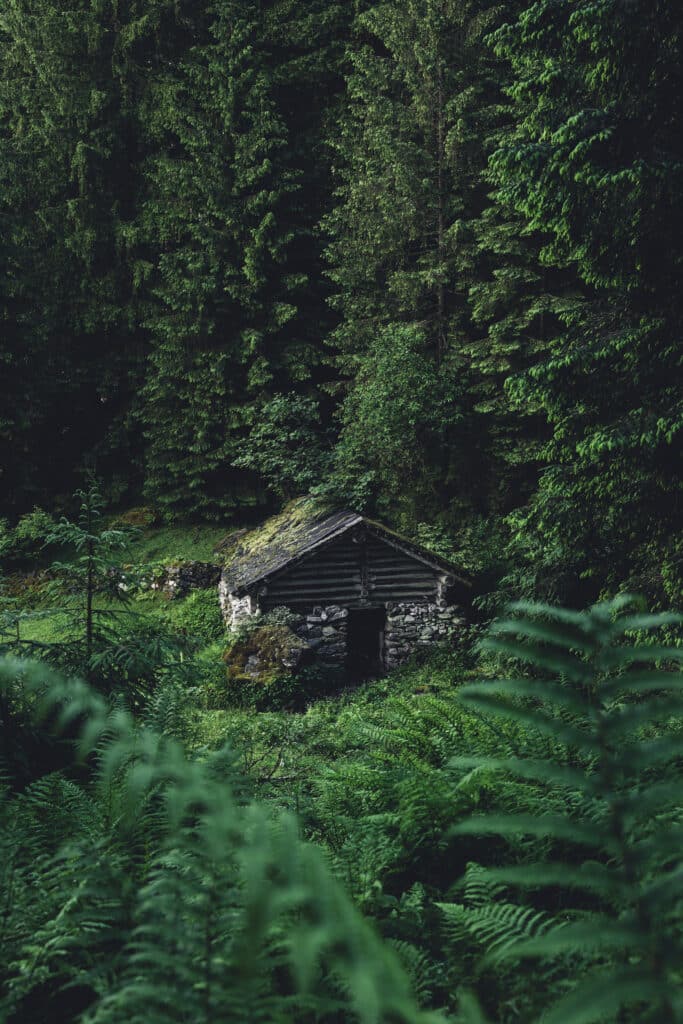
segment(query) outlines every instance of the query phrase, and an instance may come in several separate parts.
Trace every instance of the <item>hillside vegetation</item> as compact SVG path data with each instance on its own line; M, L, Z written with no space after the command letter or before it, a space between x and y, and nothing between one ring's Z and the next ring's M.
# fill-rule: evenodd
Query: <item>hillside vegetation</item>
M683 5L660 0L140 0L0 0L0 1024L683 1024L682 616L683 580L683 133L681 129ZM270 587L269 611L226 630L215 583L245 582L238 568L281 567L280 555L300 552L310 509L403 536L402 551L431 551L440 574L416 577L391 555L395 582L385 629L363 604L373 567L365 546L349 560L367 620L365 634L335 591L334 617L283 606L296 590ZM394 595L417 595L455 628L422 628ZM334 592L348 554L336 552L322 593ZM447 587L451 569L473 599Z

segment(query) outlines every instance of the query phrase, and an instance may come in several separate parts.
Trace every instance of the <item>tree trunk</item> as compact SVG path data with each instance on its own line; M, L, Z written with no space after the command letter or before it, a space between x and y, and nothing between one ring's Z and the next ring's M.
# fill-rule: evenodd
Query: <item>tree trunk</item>
M444 96L443 67L439 59L437 73L436 145L437 155L437 245L439 276L437 287L437 364L441 365L446 349L445 305L445 283L443 277L443 268L445 244L444 149Z

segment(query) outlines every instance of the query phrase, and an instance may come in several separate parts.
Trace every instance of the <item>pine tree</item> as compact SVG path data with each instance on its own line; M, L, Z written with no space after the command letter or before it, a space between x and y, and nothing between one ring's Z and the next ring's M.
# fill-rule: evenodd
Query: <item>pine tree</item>
M486 439L486 456L490 463L489 511L499 516L512 513L526 504L537 488L543 464L544 445L552 434L540 404L515 399L516 380L547 358L556 337L562 331L561 319L582 303L581 289L576 274L563 265L546 264L542 254L549 237L531 228L502 192L497 174L487 166L481 173L490 190L487 204L472 225L469 247L471 255L469 301L474 333L465 348L470 368L470 391L481 436ZM507 144L515 130L515 106L505 95L511 84L511 69L507 61L499 61L500 98L486 111L490 133L486 140L487 158Z
M0 119L2 138L0 161L0 212L4 237L0 316L10 324L1 341L4 362L12 367L10 382L15 408L10 407L5 428L6 484L19 489L18 504L25 504L29 495L66 489L73 468L86 454L115 457L108 465L109 474L125 463L130 436L126 419L139 362L139 338L133 311L131 259L126 236L134 215L137 147L135 108L150 32L168 6L167 0L87 3L82 0L41 0L36 4L15 0L0 15Z

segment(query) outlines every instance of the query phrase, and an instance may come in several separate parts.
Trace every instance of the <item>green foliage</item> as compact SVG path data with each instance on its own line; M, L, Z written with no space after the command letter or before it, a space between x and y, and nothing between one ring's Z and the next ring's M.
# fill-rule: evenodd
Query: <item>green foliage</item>
M261 708L217 710L221 644L179 657L152 616L127 625L119 653L104 665L117 699L109 707L80 685L65 684L44 666L10 665L1 701L8 824L9 912L2 936L6 966L2 999L9 1015L38 1017L46 1000L67 1021L81 1013L171 1019L155 988L194 983L214 1014L250 999L270 1019L356 1019L346 1001L355 991L340 980L334 945L327 946L304 994L299 994L292 950L313 949L327 927L307 896L292 904L282 891L299 856L276 842L261 874L240 874L256 862L265 835L283 837L281 814L297 810L298 830L322 849L337 878L401 960L421 1003L457 1020L518 1024L536 1021L679 1020L681 905L680 882L680 647L664 646L677 617L645 614L626 598L578 613L545 606L518 605L513 616L494 625L484 646L488 667L508 663L517 677L473 684L472 654L446 651L365 686L314 702L304 711L284 711L294 690ZM239 955L252 927L251 892L262 909L273 885L278 912L264 910L257 954L245 965ZM324 899L331 915L341 913L324 877L304 859L291 876ZM273 613L269 629L286 629L293 614L284 608ZM214 801L232 823L223 830L208 806ZM69 748L79 736L84 761L72 766ZM121 710L123 694L143 723L139 725ZM199 761L184 762L175 741L185 744ZM48 738L57 726L68 744ZM186 802L177 793L193 778Z
M319 406L314 399L293 394L275 395L257 414L257 419L233 464L235 467L254 471L265 481L276 496L288 501L308 491L327 475L330 460L329 449L330 438L320 426L321 415Z
M195 591L179 602L174 602L170 610L170 619L176 629L201 646L205 647L224 638L225 634L225 628L217 596L216 589L200 590Z
M310 355L289 334L305 280L290 263L289 254L296 236L286 212L301 191L300 175L286 160L288 128L277 107L258 4L249 1L236 12L233 2L219 2L189 15L195 40L154 83L145 107L155 151L145 165L148 193L142 212L141 232L148 244L165 243L148 278L153 298L146 323L153 339L141 412L147 441L146 492L167 513L182 511L214 518L224 515L227 507L253 504L260 497L256 479L230 468L240 465L241 443L248 429L256 425L269 396L292 380L303 381L309 376Z
M80 682L65 682L43 666L9 661L0 668L3 701L19 685L32 704L35 719L68 735L82 764L97 755L81 782L73 782L61 773L43 776L20 792L2 792L3 974L1 996L4 1016L37 1016L48 1011L65 1021L77 1020L85 1009L95 1021L175 1020L178 1008L192 1021L243 1020L246 1006L252 1019L333 1020L339 1012L367 1023L384 1019L416 1022L429 1019L417 1009L396 959L355 911L315 850L299 841L293 821L252 802L238 803L224 777L230 761L223 752L205 764L188 762L174 741L147 728L137 728L121 710L111 710Z
M0 568L14 574L21 570L33 569L45 559L44 552L49 543L47 539L55 526L55 519L42 509L35 507L33 511L20 517L15 526L11 529L7 520L0 520Z
M220 558L217 554L219 545L230 536L230 525L187 523L180 523L175 525L157 525L144 529L138 529L134 535L130 537L127 553L131 563L143 566L149 564L168 565L188 560L194 560L219 563ZM120 517L115 517L111 525L120 529Z
M477 816L455 827L454 835L533 836L542 842L543 856L478 872L482 886L489 886L489 898L472 912L446 908L481 942L489 963L526 960L559 961L568 970L576 956L582 959L581 971L556 1002L542 1010L541 1020L566 1023L610 1020L669 1021L680 1020L680 968L683 939L681 907L680 794L681 650L658 646L635 647L627 641L634 631L657 630L679 619L675 616L643 614L633 599L626 596L579 613L528 603L513 606L516 616L496 623L486 647L534 670L534 678L505 680L467 687L459 694L466 705L506 723L515 722L551 739L556 749L553 758L519 757L488 759L464 757L463 763L507 777L533 781L550 795L549 804L534 814L512 813ZM562 911L552 917L538 911L539 899L549 890ZM503 888L522 892L528 902L522 907L500 900Z
M591 581L583 588L595 594L606 581L612 589L622 582L640 587L646 578L649 591L667 606L681 595L664 590L661 567L672 559L672 539L680 530L680 483L681 389L679 352L672 340L681 332L680 290L674 285L682 257L676 210L680 200L681 146L669 126L680 108L680 92L669 70L680 61L681 29L679 16L664 4L554 3L540 0L494 34L496 53L512 62L515 125L491 160L500 198L531 230L543 232L542 263L551 270L569 265L580 281L576 300L561 313L562 325L540 361L507 385L516 407L542 409L553 430L544 454L545 467L536 496L513 518L514 554L542 577L535 591L577 600L578 577Z
M331 301L342 320L330 338L341 377L350 377L350 393L343 407L343 428L338 451L337 488L358 502L409 519L443 516L443 503L467 508L471 497L452 485L465 472L479 442L466 395L469 380L462 346L470 329L463 241L481 200L472 168L481 163L482 110L487 106L492 62L480 42L494 15L477 3L457 0L439 5L418 0L408 3L369 4L360 9L348 53L347 95L331 144L337 155L337 206L322 223L330 238L327 255L335 291Z
M101 594L125 604L128 593L120 587L120 570L113 555L125 549L127 535L125 531L106 528L103 522L104 501L96 483L91 483L86 491L77 491L76 497L80 502L79 520L75 522L62 517L45 538L46 542L73 552L71 559L53 563L52 570L54 575L53 592L59 596L63 609L73 609L72 626L77 643L83 641L86 666L93 656L98 631L97 620L110 614L95 606L95 597Z
M438 499L434 492L440 478L426 462L427 451L432 461L444 447L448 422L452 426L457 420L457 388L453 389L443 378L435 377L433 364L425 356L425 333L420 327L398 326L381 330L367 354L354 386L345 403L342 435L335 453L336 464L331 486L339 496L343 495L356 508L382 507L382 495L401 496L404 479L420 480L424 504L428 510Z
M144 147L136 102L149 71L155 32L173 5L164 0L89 3L84 0L41 0L35 5L21 1L4 7L0 21L0 213L3 240L0 249L0 361L5 399L0 421L3 504L18 512L70 490L85 453L99 458L108 475L131 459L135 476L131 406L140 371L141 335L133 286L135 257L130 247L130 230L140 178L138 154Z
M44 542L64 553L62 559L54 563L37 586L37 596L33 597L29 588L17 586L18 577L0 605L0 637L4 650L22 654L36 654L72 671L78 671L105 692L118 692L131 706L144 707L158 685L175 683L189 688L195 675L200 679L209 670L195 665L193 656L198 649L225 635L216 594L195 594L171 607L171 612L164 616L148 594L140 589L141 579L149 579L150 567L121 567L121 557L135 533L131 528L117 529L107 525L102 496L93 482L87 490L76 493L81 505L77 522L64 518L52 523Z
M116 506L150 501L166 523L190 518L219 522L313 489L378 514L409 534L422 522L448 534L496 608L519 593L581 606L625 585L666 608L680 602L680 330L680 139L672 127L679 112L680 23L673 5L518 0L496 8L477 0L308 1L191 2L187 0L15 1L0 18L0 363L6 399L0 412L0 505L11 532L29 530L3 558L35 559L30 523L17 523L33 507L60 509L82 466L95 466Z
M223 656L226 672L219 702L213 706L232 706L250 708L260 711L301 709L312 699L330 690L336 675L335 671L311 665L311 652L306 642L297 636L292 628L300 622L300 617L283 606L244 623L228 634L229 645Z
M665 1000L667 985L673 996L676 1021L681 937L677 801L680 787L679 649L657 646L657 638L675 617L642 615L625 600L579 613L524 605L513 619L496 624L486 645L488 658L509 659L522 677L454 688L453 679L472 671L437 659L310 708L304 715L225 717L223 735L230 736L255 784L278 805L297 807L305 833L327 849L340 879L415 971L429 1004L466 1014L458 990L463 983L474 988L491 1020L513 1024L543 1019L574 1020L615 1020L606 1007L624 997L623 1020L647 1019L634 991L649 1001L647 971L664 972L652 985ZM615 973L644 975L643 988L621 988ZM652 997L652 1020L667 1019ZM580 990L584 980L600 998Z

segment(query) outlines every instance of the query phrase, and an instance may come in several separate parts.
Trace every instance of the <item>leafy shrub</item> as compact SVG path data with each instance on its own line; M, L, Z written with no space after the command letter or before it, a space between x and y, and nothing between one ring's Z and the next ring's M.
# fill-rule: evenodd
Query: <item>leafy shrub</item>
M233 467L255 471L264 481L272 492L282 498L289 499L306 492L323 478L329 469L332 434L321 430L321 414L318 402L314 398L291 393L286 395L275 395L264 404L248 436L241 444L239 456L233 460Z
M22 516L13 531L16 545L25 553L36 553L43 545L47 537L54 529L55 521L51 515L37 506L31 512Z
M148 505L131 509L116 516L111 524L116 527L133 527L137 529L147 529L157 523L159 518L158 513Z
M0 518L0 567L3 563L3 559L11 549L12 545L12 534L7 519Z
M33 511L22 516L14 528L10 528L6 520L0 520L0 563L10 568L24 565L38 559L49 537L55 526L55 521L51 515L38 507L34 507Z
M331 1024L363 1017L347 1003L360 981L336 983L335 953L326 945L306 997L289 968L294 943L302 956L319 941L327 919L311 899L289 904L281 864L298 863L289 846L258 846L280 828L282 807L297 808L301 832L323 848L336 874L399 957L420 999L462 1024L483 1024L485 1015L460 989L470 985L495 1024L668 1023L681 1019L679 964L683 958L681 835L681 649L634 642L673 629L675 617L630 614L627 598L580 613L538 606L518 606L512 617L495 625L486 643L488 658L526 670L515 677L456 687L471 670L443 655L295 713L197 710L223 649L219 642L186 662L185 679L161 670L140 730L119 710L90 713L77 686L55 701L50 689L65 686L44 668L10 669L0 708L18 707L4 764L12 787L15 770L23 793L1 795L0 880L5 872L5 983L0 1008L11 1020L42 1019L47 1011L73 1024L87 1007L93 1021L151 1020L171 1024L179 1005L193 1019L245 1019L245 999L266 1019ZM82 728L89 780L82 765L62 776L63 748L49 778L30 777L32 752L44 749L44 736L17 743L47 689L47 722L61 722L72 740ZM160 733L188 741L202 763L189 765ZM253 927L259 936L258 952L246 967L239 954ZM263 931L273 885L291 911L275 912ZM419 1019L376 1006L375 1020ZM253 793L269 794L269 810L254 810ZM151 1006L154 993L171 984L172 998ZM226 799L224 828L214 824L214 813ZM305 689L279 696L285 706ZM198 1003L209 977L209 1004ZM343 921L358 920L344 902ZM302 883L328 884L313 874ZM182 980L193 989L185 1001Z
M284 606L277 607L262 615L247 619L228 633L228 646L223 657L229 670L221 703L211 706L228 707L245 707L260 711L271 710L302 710L311 700L328 695L341 687L346 679L343 668L319 665L313 661L314 652L292 632L301 621L301 615ZM282 662L283 654L291 644L292 649L299 647L302 654L301 661L296 669L287 671ZM260 670L252 677L246 669L251 656L257 656L261 662Z
M224 707L236 707L247 708L257 711L265 711L298 710L305 706L308 696L304 691L298 677L283 671L264 682L257 679L251 679L246 676L231 676L226 673Z

